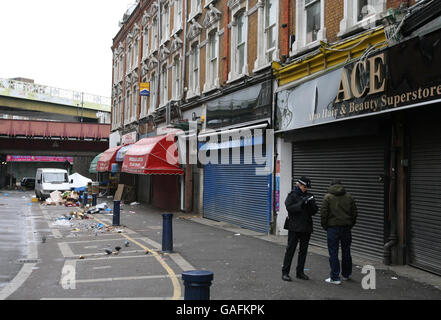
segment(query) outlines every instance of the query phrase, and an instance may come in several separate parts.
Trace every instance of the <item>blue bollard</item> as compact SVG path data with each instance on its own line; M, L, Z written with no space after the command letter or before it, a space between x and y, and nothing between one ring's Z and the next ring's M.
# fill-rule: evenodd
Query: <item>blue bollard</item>
M92 205L95 206L97 205L97 194L95 193L93 194L92 195Z
M83 194L83 202L84 208L88 203L88 194L89 193L85 192Z
M213 272L209 271L201 270L194 270L192 271L187 271L182 273L182 279L184 282L185 289L184 294L184 300L210 300L210 289L211 283L214 277Z
M119 226L120 224L120 200L114 200L113 217L113 226Z
M167 214L162 214L163 218L163 223L162 244L162 251L165 252L169 252L173 251L173 241L172 224L172 220L173 214L169 213L165 213Z

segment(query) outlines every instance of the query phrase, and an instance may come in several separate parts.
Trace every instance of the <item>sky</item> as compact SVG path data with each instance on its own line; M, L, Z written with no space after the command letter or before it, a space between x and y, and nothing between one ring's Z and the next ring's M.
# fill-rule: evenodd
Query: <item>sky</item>
M133 4L136 0L0 0L0 78L11 78L20 77L33 79L36 83L49 86L109 97L111 96L112 74L112 53L111 48L113 40L120 28L118 24L126 10Z

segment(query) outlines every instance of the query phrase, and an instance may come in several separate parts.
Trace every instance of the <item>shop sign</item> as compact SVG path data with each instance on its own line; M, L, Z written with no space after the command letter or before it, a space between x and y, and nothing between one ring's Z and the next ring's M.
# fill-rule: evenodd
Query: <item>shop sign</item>
M134 131L123 135L122 138L122 145L126 145L135 143L137 140L137 135L136 131Z
M441 99L441 45L434 34L433 39L415 39L403 45L386 49L380 53L334 70L291 89L279 92L277 98L277 110L278 130L283 131L290 130L362 116L377 114L381 112L388 112L410 107L414 107ZM432 51L425 55L422 51L428 46ZM432 58L428 60L429 53Z

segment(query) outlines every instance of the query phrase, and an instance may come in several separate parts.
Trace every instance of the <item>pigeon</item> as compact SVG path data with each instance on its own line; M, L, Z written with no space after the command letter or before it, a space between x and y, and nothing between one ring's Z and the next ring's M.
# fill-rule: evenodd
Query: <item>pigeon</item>
M46 241L46 236L43 236L42 239L42 243L45 243Z
M127 239L125 242L125 247L128 247L129 246L129 242Z
M105 249L105 251L108 255L112 254L112 251L109 249Z
M117 246L115 248L116 251L120 251L121 249L121 247Z

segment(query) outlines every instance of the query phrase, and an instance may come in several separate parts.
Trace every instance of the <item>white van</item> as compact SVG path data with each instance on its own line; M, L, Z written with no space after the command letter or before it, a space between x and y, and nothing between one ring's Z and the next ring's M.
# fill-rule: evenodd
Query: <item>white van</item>
M61 192L65 191L70 190L70 185L68 179L68 173L65 169L47 168L38 168L37 171L35 181L35 192L36 196L40 199L45 199L49 197L52 192L57 190Z

